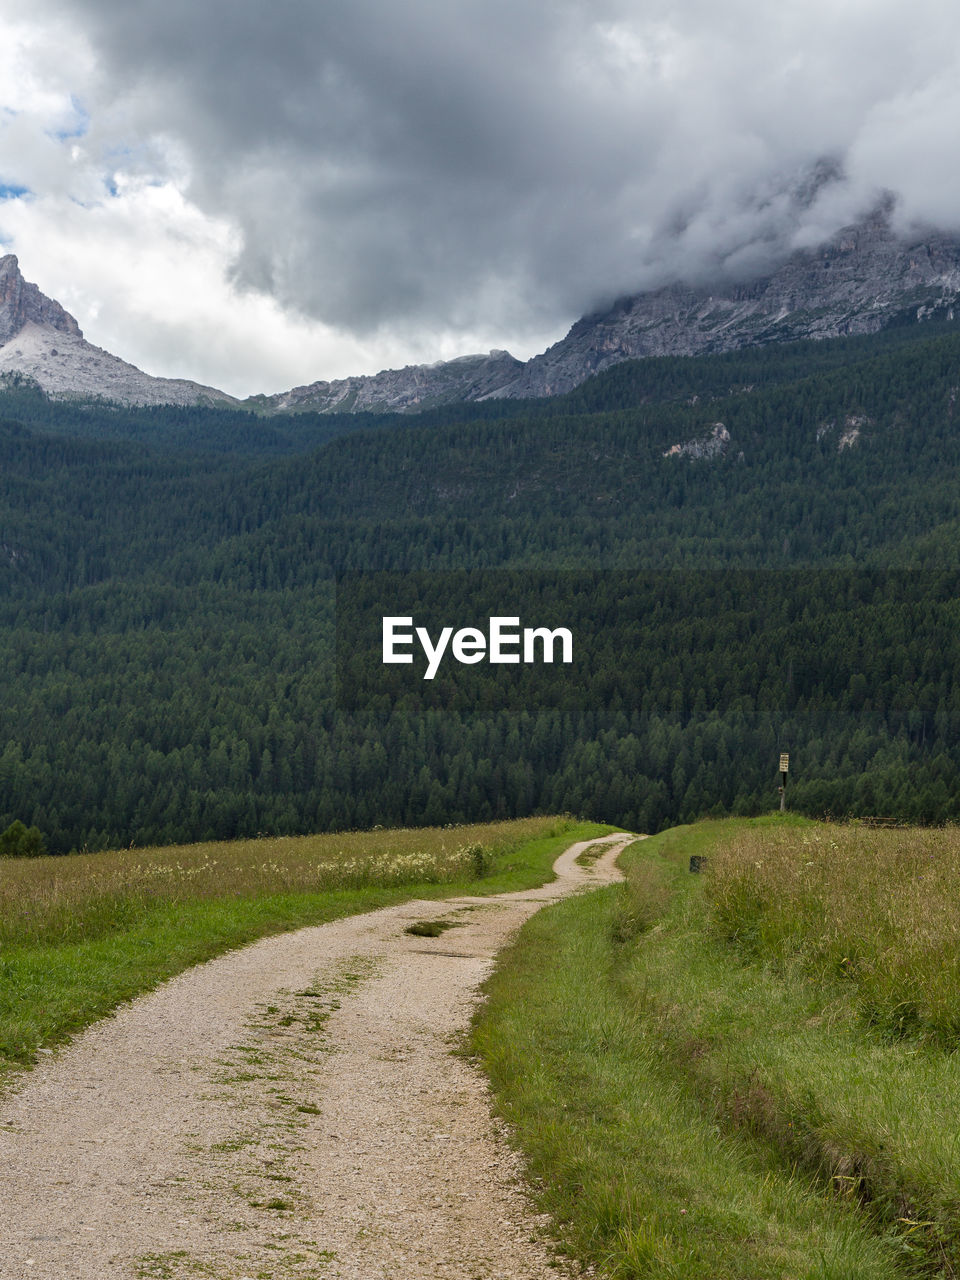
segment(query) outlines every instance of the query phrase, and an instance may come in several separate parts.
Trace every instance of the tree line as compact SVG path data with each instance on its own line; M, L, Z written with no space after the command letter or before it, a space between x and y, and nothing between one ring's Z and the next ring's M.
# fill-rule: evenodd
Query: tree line
M0 742L0 828L37 827L52 851L393 823L457 822L562 809L648 830L713 811L755 812L775 804L778 751L792 752L791 803L811 814L877 813L934 822L956 815L960 698L955 687L959 436L955 424L960 338L943 327L692 360L627 362L565 397L534 404L446 407L420 416L266 420L233 411L84 409L51 403L21 385L0 396L0 681L5 729ZM382 683L382 665L356 628L377 621L385 597L440 624L505 611L578 628L576 677L539 669L505 681L503 671L446 672L431 686ZM673 443L702 437L722 419L732 440L723 457L663 456ZM850 419L859 423L857 439L840 447Z

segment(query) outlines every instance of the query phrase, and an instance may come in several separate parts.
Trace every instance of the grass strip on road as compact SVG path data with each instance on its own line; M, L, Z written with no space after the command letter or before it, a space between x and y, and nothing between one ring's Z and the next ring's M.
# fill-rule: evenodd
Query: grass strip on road
M487 984L488 1000L478 1014L470 1042L491 1077L501 1109L515 1130L543 1207L555 1217L564 1249L614 1278L667 1277L680 1280L859 1280L920 1274L932 1261L915 1228L864 1215L847 1184L818 1177L819 1164L798 1157L803 1138L786 1145L749 1116L769 1105L767 1074L802 1098L816 1073L808 1060L786 1062L778 1046L790 1025L839 1067L852 1042L833 1039L830 1019L810 1025L811 1010L822 1006L806 982L789 992L769 970L745 964L706 927L703 877L687 872L690 853L711 854L726 826L713 822L637 844L625 854L629 883L546 908L527 923ZM784 1114L784 1130L798 1122ZM862 1073L846 1094L863 1085Z
M571 843L606 833L610 827L553 817L460 828L388 831L274 839L21 860L0 859L0 1074L33 1063L39 1050L60 1043L118 1005L195 964L262 937L417 898L439 898L465 893L484 895L531 888L550 881L553 861Z

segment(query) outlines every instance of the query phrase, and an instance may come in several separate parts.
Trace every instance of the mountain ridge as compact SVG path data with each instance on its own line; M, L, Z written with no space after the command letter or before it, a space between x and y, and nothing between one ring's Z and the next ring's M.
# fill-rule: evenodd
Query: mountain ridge
M26 282L20 272L17 255L9 254L0 258L0 346L4 345L29 323L45 325L57 331L72 335L82 339L83 335L76 320L57 302L46 297L36 285Z
M935 316L951 317L960 297L960 235L930 229L906 237L893 231L886 206L815 247L797 250L775 269L755 279L694 285L678 282L653 291L624 295L611 305L579 319L559 342L524 363L503 350L327 381L319 380L272 395L256 395L240 401L217 389L186 380L156 378L85 341L76 320L61 305L24 280L15 254L0 258L0 376L26 376L52 398L98 398L126 405L197 404L249 409L260 414L374 412L414 412L448 403L540 398L568 392L594 374L624 360L656 356L714 354L777 342L875 333L895 321L917 323Z
M225 392L185 379L157 378L86 340L75 318L58 302L45 296L36 285L24 280L16 254L0 256L0 380L26 378L54 399L99 399L129 407L166 404L196 405L217 404L235 408L239 402Z
M960 237L932 230L915 237L898 236L891 228L887 211L880 210L814 248L797 250L776 271L749 281L691 287L678 282L655 291L622 297L606 310L577 320L565 338L528 362L509 395L524 398L562 393L619 360L652 356L713 354L765 343L874 333L901 314L913 310L917 322L939 313L949 316L960 295Z

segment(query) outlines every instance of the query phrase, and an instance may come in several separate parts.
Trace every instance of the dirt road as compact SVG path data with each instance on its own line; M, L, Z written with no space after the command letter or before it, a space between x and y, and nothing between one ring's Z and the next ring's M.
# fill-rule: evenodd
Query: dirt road
M534 910L567 894L619 878L613 860L632 836L607 836L604 856L587 868L575 862L585 846L576 844L556 862L557 881L540 889L495 897L414 902L261 941L189 971L94 1026L32 1072L0 1108L0 1280L131 1280L135 1277L275 1280L322 1277L332 1280L537 1280L558 1275L517 1180L518 1164L492 1120L484 1077L463 1058L452 1054L496 953ZM407 926L432 919L453 923L437 937L409 935Z

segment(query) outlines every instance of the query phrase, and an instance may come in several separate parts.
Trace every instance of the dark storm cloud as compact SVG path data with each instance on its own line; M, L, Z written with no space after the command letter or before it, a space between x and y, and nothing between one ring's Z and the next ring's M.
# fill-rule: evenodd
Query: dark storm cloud
M815 240L867 208L885 187L899 192L902 215L958 224L958 184L941 161L954 150L960 78L955 65L960 17L940 0L893 2L726 3L553 0L276 0L272 3L197 0L45 0L45 11L77 23L93 47L102 76L90 109L94 131L164 136L184 150L191 198L207 211L228 215L244 232L237 278L274 294L282 304L362 333L380 327L467 328L481 320L513 327L574 315L605 298L675 278L756 271L798 241Z

